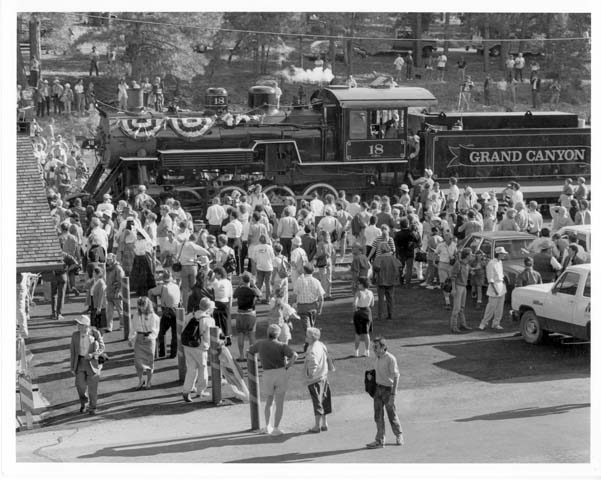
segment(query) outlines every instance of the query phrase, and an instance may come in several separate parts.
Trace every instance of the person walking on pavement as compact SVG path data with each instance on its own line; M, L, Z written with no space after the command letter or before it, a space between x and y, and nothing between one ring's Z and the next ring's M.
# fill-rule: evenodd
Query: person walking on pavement
M180 304L181 297L181 293L177 284L173 280L170 270L165 270L163 274L163 284L155 286L148 292L150 297L157 297L157 303L161 309L161 316L158 337L158 358L166 357L165 340L165 335L170 328L171 332L170 354L169 358L175 358L177 354L176 310Z
M201 299L199 304L195 308L182 332L181 339L183 347L186 366L186 373L182 393L183 398L185 402L192 402L190 395L193 391L198 391L195 386L200 379L200 391L197 396L208 396L207 388L208 384L208 371L207 367L208 353L210 346L210 328L215 326L215 322L213 318L214 302L205 297ZM218 378L213 381L220 381Z
M280 428L283 413L285 397L288 385L289 374L288 370L295 362L298 356L289 346L282 343L277 340L281 332L280 326L271 323L267 330L267 339L261 340L250 346L248 352L253 355L258 354L263 368L262 389L266 396L265 411L265 427L262 433L282 436L283 432ZM272 428L271 422L274 399L275 399L275 411Z
M125 276L124 270L121 265L116 259L116 255L112 253L107 254L106 267L106 309L107 323L106 332L112 332L114 325L114 312L116 311L120 320L123 313L122 285L122 281Z
M390 248L387 243L381 243L381 254L376 257L373 264L373 270L375 278L375 282L378 288L378 321L383 320L384 310L384 306L386 306L388 320L392 320L392 313L394 301L394 287L398 282L398 276L400 269L400 263L397 258L393 256Z
M450 329L452 333L459 333L463 330L472 330L467 324L465 316L465 306L467 294L467 286L471 271L470 262L472 258L472 252L470 248L464 248L461 252L459 261L453 265L450 276L453 283L453 308L450 320Z
M78 394L80 402L80 413L84 413L86 404L89 402L88 415L95 415L97 404L97 399L98 387L102 366L99 362L99 356L103 354L105 349L105 345L101 333L95 328L91 327L91 322L89 317L85 315L81 315L75 319L77 323L78 330L72 333L70 348L70 369L72 374L75 375L75 384Z
M376 357L375 363L376 381L376 389L374 397L374 417L377 429L375 441L367 444L367 448L372 449L384 448L385 442L385 430L384 411L385 409L393 431L396 438L396 445L403 445L404 441L401 424L396 412L395 402L399 379L400 375L396 358L392 354L387 351L387 345L384 338L379 337L374 339L373 346Z
M331 392L328 380L328 351L325 345L320 341L321 333L318 328L312 327L307 329L305 341L310 345L307 350L303 368L304 379L309 391L313 406L315 421L314 426L308 430L309 433L317 433L328 430L327 415L332 413L331 398Z
M296 295L297 307L297 312L301 319L301 323L303 324L305 333L309 327L314 327L317 315L321 314L324 300L325 291L319 281L313 277L314 268L312 264L306 263L303 267L304 274L299 277L294 285L294 294ZM305 342L303 351L306 351L308 344Z
M484 330L492 319L492 328L499 331L504 329L500 324L503 316L503 308L505 299L505 295L507 291L504 280L502 260L506 258L508 254L504 247L496 247L494 251L494 258L486 265L486 275L489 283L487 292L488 302L482 319L479 326L479 330Z
M148 297L143 296L137 299L137 311L132 317L130 324L129 345L134 347L134 363L139 382L136 389L140 390L143 388L150 389L154 367L154 356L156 341L160 328L160 319L154 312L152 303Z
M242 284L238 286L233 295L237 300L238 309L236 319L236 325L237 341L239 352L239 361L244 361L244 344L245 338L248 338L250 346L256 342L255 336L257 319L255 308L256 302L261 298L261 292L254 284L251 274L248 272L244 272L241 277Z

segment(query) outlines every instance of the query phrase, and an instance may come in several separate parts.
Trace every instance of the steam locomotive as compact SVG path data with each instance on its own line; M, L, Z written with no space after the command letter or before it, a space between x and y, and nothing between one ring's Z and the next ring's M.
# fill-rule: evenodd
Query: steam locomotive
M159 113L139 108L141 101L124 113L102 108L96 142L101 161L84 189L98 199L110 191L115 199L125 196L138 184L146 184L150 192L188 188L202 192L203 199L235 190L246 191L251 184L261 183L264 192L275 200L284 196L307 197L316 191L322 194L342 189L351 194L395 194L402 183L410 183L429 167L444 188L449 177L454 176L477 191L503 188L510 179L519 181L528 199L534 198L544 202L556 199L565 178L572 176L590 177L590 129L580 124L577 115L559 112L430 112L437 99L427 89L414 87L353 88L332 85L315 91L304 103L280 110L276 87L255 85L248 90L248 111L236 113L230 111L229 96L224 88L210 88L205 93L205 111Z

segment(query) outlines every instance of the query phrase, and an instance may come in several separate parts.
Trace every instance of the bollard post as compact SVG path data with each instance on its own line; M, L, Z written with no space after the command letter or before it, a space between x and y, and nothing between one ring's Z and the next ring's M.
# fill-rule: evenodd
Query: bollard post
M129 336L130 321L131 317L130 292L130 284L129 277L123 277L121 283L121 290L123 306L122 318L121 319L123 334L123 340L128 340Z
M258 431L260 428L260 393L257 356L256 354L247 353L248 382L249 398L250 411L251 427L251 431Z
M176 308L176 326L178 346L177 347L178 369L180 383L184 382L186 371L186 366L183 346L181 342L181 335L184 328L185 316L185 309L181 308Z
M20 375L18 380L21 406L22 410L25 412L26 418L26 429L29 430L33 429L33 416L32 412L34 408L33 387L29 378L24 375Z
M212 397L213 403L217 405L222 402L221 385L221 372L219 356L220 341L219 338L220 328L216 327L210 327L210 337L211 371Z

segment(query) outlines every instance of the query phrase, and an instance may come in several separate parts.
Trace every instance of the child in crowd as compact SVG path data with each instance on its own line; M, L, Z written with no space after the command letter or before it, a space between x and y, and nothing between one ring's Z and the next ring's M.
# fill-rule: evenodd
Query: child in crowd
M485 273L487 258L483 251L478 250L475 255L471 263L471 276L470 281L472 292L472 298L476 299L477 309L481 308L482 302L482 288L486 283L486 275Z
M296 310L287 303L284 299L286 291L279 287L275 292L274 303L269 313L269 324L276 323L281 328L281 332L278 338L279 341L287 345L291 338L291 333L293 329L292 320L300 320L300 316L296 312Z

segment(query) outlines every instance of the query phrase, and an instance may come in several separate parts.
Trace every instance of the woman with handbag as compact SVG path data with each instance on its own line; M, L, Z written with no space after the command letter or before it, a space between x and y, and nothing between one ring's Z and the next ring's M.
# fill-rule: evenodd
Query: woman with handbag
M160 328L160 318L154 311L152 303L148 297L142 295L137 302L137 310L131 318L130 323L129 345L134 347L134 363L139 382L137 388L138 391L143 388L150 389L154 367L154 356L156 341Z
M310 433L317 433L328 430L327 415L332 413L331 400L331 392L327 377L329 370L334 371L333 362L329 359L327 348L320 340L321 333L319 329L314 327L309 327L306 331L306 336L305 340L308 344L303 369L304 378L308 388L313 405L315 420L315 425L307 431Z

